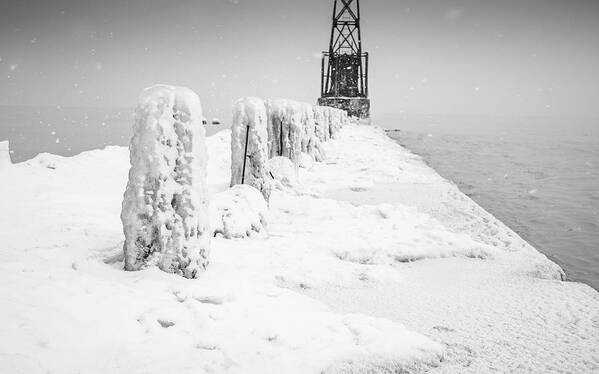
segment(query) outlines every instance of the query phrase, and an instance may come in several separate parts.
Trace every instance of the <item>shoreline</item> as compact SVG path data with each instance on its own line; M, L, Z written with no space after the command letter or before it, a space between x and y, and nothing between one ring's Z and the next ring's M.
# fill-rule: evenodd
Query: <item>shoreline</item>
M456 187L386 135L381 128L353 125L343 127L337 139L326 144L327 160L300 169L300 184L290 191L276 191L271 200L268 236L239 240L213 239L209 269L198 280L190 281L152 269L125 273L118 259L122 246L122 229L118 217L128 169L128 150L123 147L110 147L67 158L45 154L1 172L11 182L0 186L0 202L9 214L0 217L3 232L0 297L8 302L0 312L8 339L0 339L0 353L8 357L0 370L37 373L49 370L99 372L246 372L279 373L282 367L293 373L332 372L372 368L439 373L532 371L537 372L591 372L599 367L594 347L599 346L599 294L586 285L560 281L562 270L462 193ZM206 139L210 156L208 188L212 195L228 188L230 159L230 132L223 131ZM68 363L60 359L67 355L76 357Z

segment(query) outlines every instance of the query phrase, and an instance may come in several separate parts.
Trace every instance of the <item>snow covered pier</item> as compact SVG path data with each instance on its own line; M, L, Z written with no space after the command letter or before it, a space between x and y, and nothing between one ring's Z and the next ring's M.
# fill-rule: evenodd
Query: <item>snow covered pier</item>
M67 158L46 154L0 170L0 283L0 321L0 372L23 373L327 373L406 372L456 373L519 372L549 373L554 372L589 373L598 371L599 323L599 295L586 285L561 281L563 271L423 163L421 159L403 149L375 127L348 125L336 133L336 138L323 144L327 160L299 170L299 181L289 189L274 189L270 197L270 223L264 235L238 240L213 237L210 266L194 281L154 269L124 273L120 213L129 165L127 148L111 147ZM205 139L209 155L207 192L212 205L231 183L231 131L224 131Z

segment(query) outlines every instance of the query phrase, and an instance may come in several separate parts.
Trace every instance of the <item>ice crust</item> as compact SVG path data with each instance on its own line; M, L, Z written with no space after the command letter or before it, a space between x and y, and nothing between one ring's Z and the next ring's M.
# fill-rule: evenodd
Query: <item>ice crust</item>
M329 118L327 114L327 107L319 106L314 106L313 109L315 120L315 133L320 142L326 142L330 139Z
M200 100L196 94L186 88L158 85L147 89L141 94L135 114L135 122L130 147L130 171L122 207L121 219L125 236L124 250L126 270L135 270L154 265L167 272L176 273L188 278L195 278L207 267L210 244L206 195L206 174L207 156Z
M268 118L265 104L263 100L258 98L250 97L238 100L234 108L233 121L231 127L231 187L242 183L242 179L245 184L252 186L262 193L265 200L269 201L272 179L267 172L266 163L268 159L268 139L267 128ZM245 178L242 177L245 160Z
M300 160L300 152L306 153L314 160L320 162L325 160L326 154L323 144L338 132L340 128L349 123L346 111L334 108L316 106L309 104L286 99L267 99L268 123L268 137L269 157L283 156L288 158L297 166Z
M301 105L300 103L290 100L282 99L267 99L268 118L269 157L282 156L289 158L293 163L297 165L299 154L302 148L302 139L303 135Z

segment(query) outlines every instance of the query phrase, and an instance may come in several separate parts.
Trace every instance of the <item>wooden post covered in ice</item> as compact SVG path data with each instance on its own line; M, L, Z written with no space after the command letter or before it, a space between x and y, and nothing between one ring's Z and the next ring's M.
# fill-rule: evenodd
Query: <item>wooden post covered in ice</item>
M202 125L202 110L199 98L193 91L185 88L157 85L143 91L136 110L133 136L130 143L130 158L131 166L123 203L121 217L125 237L124 250L126 270L135 270L154 265L167 272L179 274L187 278L196 278L208 263L210 233L208 221L208 210L206 198L206 173L207 155L205 141L205 131Z
M262 99L251 97L241 99L235 103L233 121L231 127L231 186L239 184L249 184L261 192L267 202L270 197L271 185L267 170L268 150L267 124L268 120L266 106Z

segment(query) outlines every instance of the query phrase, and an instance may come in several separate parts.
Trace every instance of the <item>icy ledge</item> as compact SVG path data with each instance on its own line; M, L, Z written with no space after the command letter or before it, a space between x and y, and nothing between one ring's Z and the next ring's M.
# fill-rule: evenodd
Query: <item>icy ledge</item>
M116 146L67 158L45 154L0 172L0 261L1 300L0 372L173 373L322 373L400 372L466 373L503 372L594 372L597 366L599 296L587 286L560 281L562 270L426 166L422 161L393 142L378 128L346 125L327 146L327 161L299 171L299 186L273 191L266 233L241 240L213 239L211 267L196 280L187 280L154 269L131 273L122 271L122 235L119 217L128 166L128 150ZM227 189L230 179L230 131L207 138L209 191L213 196Z

